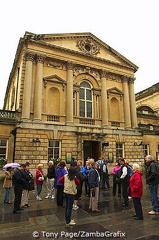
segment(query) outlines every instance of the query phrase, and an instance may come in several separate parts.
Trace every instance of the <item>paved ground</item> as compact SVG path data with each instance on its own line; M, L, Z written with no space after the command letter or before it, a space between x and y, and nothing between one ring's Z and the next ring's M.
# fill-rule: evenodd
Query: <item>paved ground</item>
M64 239L73 239L71 240L82 239L90 240L93 239L99 240L108 239L115 239L115 234L122 239L135 240L151 239L155 240L159 239L159 215L155 216L149 216L148 213L151 209L151 205L148 193L145 186L144 195L142 201L144 216L144 220L134 220L133 217L134 212L132 207L132 203L130 200L130 207L120 207L121 199L117 197L112 196L112 189L100 192L100 196L99 209L101 209L101 213L92 213L88 211L89 197L83 196L79 203L80 208L76 211L73 211L72 217L74 218L77 225L72 227L66 227L64 219L64 207L57 207L55 200L47 200L44 198L46 195L46 189L44 184L42 195L43 201L39 202L36 201L36 194L33 190L30 195L30 201L31 207L24 210L19 214L12 214L13 206L13 189L11 196L12 204L8 205L3 203L4 190L2 188L2 183L0 183L1 192L0 197L0 240L19 240L42 239L55 239L59 240ZM114 237L109 236L114 233Z

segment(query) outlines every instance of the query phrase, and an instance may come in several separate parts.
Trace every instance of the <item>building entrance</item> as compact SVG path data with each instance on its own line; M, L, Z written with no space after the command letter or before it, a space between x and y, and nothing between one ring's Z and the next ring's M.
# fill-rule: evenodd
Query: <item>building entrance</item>
M95 160L96 160L100 159L101 155L101 142L99 141L84 141L83 144L84 161L84 163L85 163L88 157L93 158Z

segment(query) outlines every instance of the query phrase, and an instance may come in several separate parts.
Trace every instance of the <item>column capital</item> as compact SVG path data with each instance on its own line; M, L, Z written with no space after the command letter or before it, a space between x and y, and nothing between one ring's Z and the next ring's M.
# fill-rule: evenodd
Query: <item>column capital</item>
M43 55L37 54L36 59L37 63L44 63L45 59L45 57Z
M26 51L25 56L26 61L32 61L33 63L35 56L36 55L32 52L27 52Z
M100 76L101 78L105 77L105 79L108 75L108 71L101 69L100 72Z
M123 82L128 82L129 78L128 76L122 76L121 78Z
M136 78L134 77L130 77L129 79L129 83L134 84L134 82Z
M73 70L74 66L74 63L70 61L69 60L66 64L67 70Z

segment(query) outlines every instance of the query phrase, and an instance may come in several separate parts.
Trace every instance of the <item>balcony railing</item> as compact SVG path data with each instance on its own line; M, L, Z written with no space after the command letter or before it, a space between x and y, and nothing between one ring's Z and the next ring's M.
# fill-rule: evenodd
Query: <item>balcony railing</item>
M111 126L114 127L120 127L120 122L112 121L111 122Z
M0 110L0 121L6 120L7 121L14 121L18 119L17 113L14 111L4 110Z
M95 120L93 119L81 118L80 120L80 124L94 125L95 125Z
M47 115L47 121L59 122L60 120L60 116L56 115Z

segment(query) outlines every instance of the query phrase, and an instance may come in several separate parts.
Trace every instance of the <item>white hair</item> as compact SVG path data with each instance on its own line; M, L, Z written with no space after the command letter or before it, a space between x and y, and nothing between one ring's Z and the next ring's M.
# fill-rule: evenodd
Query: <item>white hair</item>
M133 167L133 170L139 170L140 168L139 164L135 163L134 163L132 167Z
M53 165L54 163L54 162L50 160L49 163Z
M146 158L151 160L152 161L153 160L153 156L151 155L147 155Z

